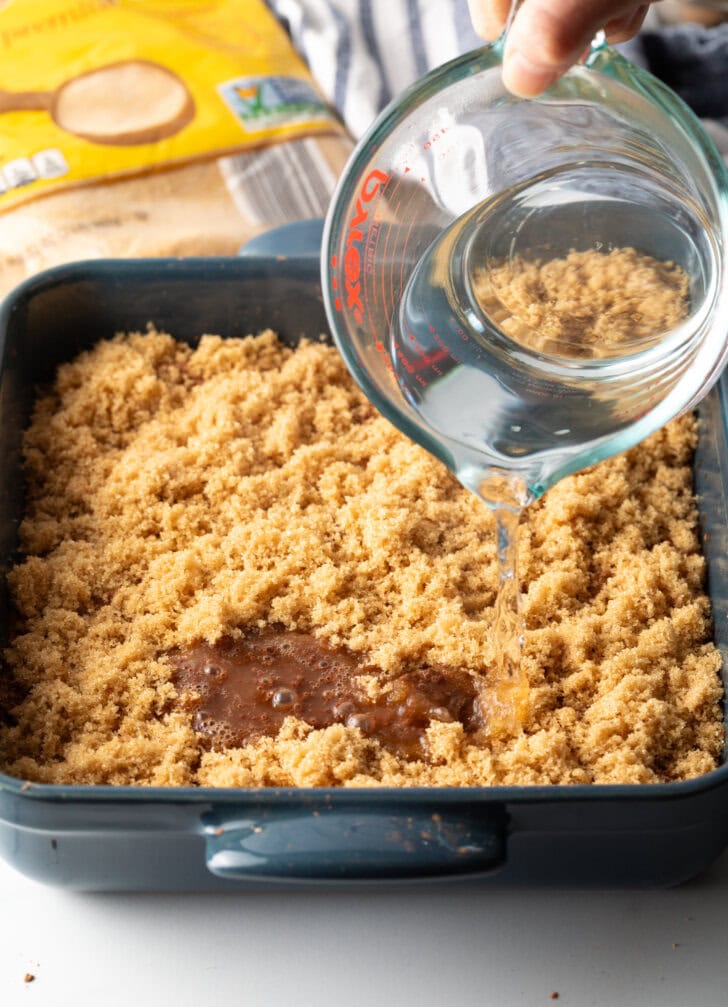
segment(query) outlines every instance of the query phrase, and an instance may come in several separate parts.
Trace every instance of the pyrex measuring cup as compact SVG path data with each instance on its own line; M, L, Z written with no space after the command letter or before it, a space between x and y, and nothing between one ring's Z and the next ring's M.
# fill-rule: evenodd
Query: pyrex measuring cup
M630 447L698 400L711 387L726 360L728 329L728 180L723 163L697 119L670 90L611 49L600 36L579 64L537 101L521 101L505 91L501 79L502 40L438 68L387 108L356 148L333 199L324 234L322 277L327 312L338 347L365 393L391 421L447 464L463 483L481 494L486 473L518 474L529 498L537 497L563 476ZM681 322L596 356L577 352L571 347L512 339L475 295L477 269L521 258L547 260L576 251L608 251L627 247L684 269L688 282L687 316Z

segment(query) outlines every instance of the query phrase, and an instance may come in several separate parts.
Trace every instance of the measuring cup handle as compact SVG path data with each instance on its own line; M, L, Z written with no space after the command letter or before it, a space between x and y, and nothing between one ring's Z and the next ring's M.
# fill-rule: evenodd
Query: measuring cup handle
M0 90L0 114L15 111L48 111L51 106L52 96L50 92L38 91L11 92Z
M606 47L608 43L607 42L606 34L604 30L599 30L589 46L588 54L591 56L603 51Z

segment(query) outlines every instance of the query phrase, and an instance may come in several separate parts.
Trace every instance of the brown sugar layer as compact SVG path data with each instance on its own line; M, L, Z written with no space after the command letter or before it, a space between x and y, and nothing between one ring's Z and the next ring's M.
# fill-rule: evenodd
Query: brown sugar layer
M680 323L688 313L689 279L686 271L672 262L663 262L629 248L616 248L607 252L573 251L564 257L549 260L514 258L507 262L495 262L478 271L474 284L474 294L488 315L514 340L537 350L567 356L597 357L626 353L657 339Z
M270 333L241 340L205 336L195 349L155 332L106 341L61 369L52 392L38 401L25 441L28 511L19 531L23 556L8 578L18 615L18 631L6 652L6 675L12 675L10 722L0 727L0 765L15 777L59 783L349 786L652 782L690 778L715 768L723 741L718 653L713 645L690 469L697 422L684 416L630 452L563 481L528 510L521 529L519 562L525 619L524 667L530 687L522 734L502 739L478 740L460 721L432 718L426 730L427 759L404 758L347 721L317 727L288 715L279 731L234 748L214 747L194 727L195 691L178 688L173 653L240 640L274 628L309 635L363 663L353 687L373 701L392 692L401 676L444 668L487 675L494 666L493 611L497 580L493 517L446 469L376 414L353 384L335 350L315 342L288 350Z
M450 670L426 668L400 676L372 697L357 682L363 672L376 677L378 669L365 667L345 650L329 648L313 636L274 628L239 639L221 639L215 645L201 644L171 656L177 670L174 679L185 709L193 709L193 725L204 747L219 751L228 748L240 748L264 736L276 736L288 715L319 729L338 722L360 730L365 736L374 738L385 748L406 759L427 758L426 730L431 722L458 722L471 731L479 726L475 700L475 688L471 676Z

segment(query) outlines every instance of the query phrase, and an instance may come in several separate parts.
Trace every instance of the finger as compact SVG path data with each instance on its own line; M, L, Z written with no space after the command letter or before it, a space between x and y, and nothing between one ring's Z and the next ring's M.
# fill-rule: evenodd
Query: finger
M487 41L492 41L500 35L505 25L511 5L510 0L468 0L471 19L476 33Z
M648 4L643 4L629 17L613 19L605 25L605 33L607 38L610 43L618 43L627 41L635 36L641 28L647 14L649 6Z
M580 56L598 30L607 22L632 15L635 7L634 0L626 0L616 6L614 0L525 0L517 14L508 36L505 49L503 77L506 87L520 97L535 97L556 81Z

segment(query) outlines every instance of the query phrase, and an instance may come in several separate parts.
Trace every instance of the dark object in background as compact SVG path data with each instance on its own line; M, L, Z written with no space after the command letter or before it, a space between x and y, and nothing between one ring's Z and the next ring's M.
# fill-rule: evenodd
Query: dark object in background
M631 42L621 47L624 54L646 68L674 90L699 117L715 119L728 126L728 23L711 28L694 25L685 25L644 32Z

